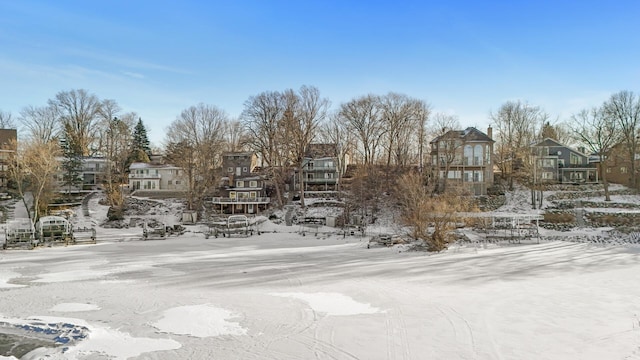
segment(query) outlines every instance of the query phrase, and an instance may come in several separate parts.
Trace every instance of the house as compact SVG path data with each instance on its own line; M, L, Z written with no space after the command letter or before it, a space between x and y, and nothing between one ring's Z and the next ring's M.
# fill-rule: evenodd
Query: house
M337 157L337 144L316 143L308 146L305 152L305 156L302 160L302 187L306 193L311 192L337 192L340 176ZM296 171L295 189L300 190L299 182Z
M54 176L58 188L61 192L74 193L88 192L97 190L105 181L105 174L107 170L107 160L103 157L84 156L80 158L80 164L77 170L77 185L65 184L65 171L63 168L64 157L57 157L58 167Z
M430 142L432 163L434 174L441 184L445 178L449 181L463 184L475 195L487 195L487 190L493 183L493 166L492 161L493 147L492 130L490 126L486 134L473 127L462 130L450 130Z
M188 182L184 177L184 171L182 168L169 164L134 162L129 166L129 189L133 191L137 190L154 191L188 191Z
M219 207L220 213L235 214L254 214L264 210L269 207L270 199L267 195L266 182L266 178L262 175L254 171L258 162L256 154L252 152L230 152L223 154L222 167L223 172L220 185L217 196L212 199L212 203L215 207Z
M634 187L632 183L630 154L629 153L628 148L625 143L620 143L613 146L609 151L607 155L606 174L607 180L610 182L620 184L631 187ZM634 155L636 178L640 177L640 151L636 151ZM599 162L599 158L595 161Z
M95 190L104 183L108 164L106 159L103 157L82 157L82 170L81 174L83 187L83 190Z
M0 129L0 188L6 190L9 184L9 167L15 156L17 147L17 129Z
M589 156L585 153L583 149L576 150L564 145L553 139L545 138L545 139L531 146L534 165L534 177L545 183L568 183L572 184L589 183L598 183L598 175L596 167L589 160Z

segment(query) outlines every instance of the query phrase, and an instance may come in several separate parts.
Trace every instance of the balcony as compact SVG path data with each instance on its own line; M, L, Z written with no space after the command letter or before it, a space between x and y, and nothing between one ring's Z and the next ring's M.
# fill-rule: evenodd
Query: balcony
M218 197L212 198L212 203L217 204L266 204L270 203L270 197L260 197L252 198L248 197L244 198L240 198Z
M337 184L337 178L318 178L308 179L308 178L304 180L305 185L306 184Z
M130 178L128 179L160 179L162 175L158 174L138 174L130 173L128 177Z
M322 166L318 166L316 167L304 167L302 168L303 172L320 172L335 173L337 172L337 168L336 166L326 167Z

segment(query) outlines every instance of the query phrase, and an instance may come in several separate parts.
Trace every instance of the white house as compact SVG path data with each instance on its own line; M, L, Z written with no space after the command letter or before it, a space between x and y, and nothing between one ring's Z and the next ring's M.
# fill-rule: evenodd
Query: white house
M129 182L129 187L131 190L168 191L185 191L189 188L187 182L184 178L182 168L169 164L157 164L149 163L135 162L130 165Z

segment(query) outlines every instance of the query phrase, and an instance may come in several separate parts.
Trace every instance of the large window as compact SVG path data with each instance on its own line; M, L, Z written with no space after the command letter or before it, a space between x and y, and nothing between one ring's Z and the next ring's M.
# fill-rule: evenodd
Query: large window
M475 145L474 150L474 165L479 166L483 165L483 146L478 144L479 145Z
M471 145L465 145L464 148L464 165L465 165L469 166L474 164L472 162L473 158L473 149Z

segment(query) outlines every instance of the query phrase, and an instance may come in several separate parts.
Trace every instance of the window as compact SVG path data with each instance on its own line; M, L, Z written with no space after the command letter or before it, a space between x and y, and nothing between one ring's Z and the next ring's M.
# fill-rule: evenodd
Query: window
M461 171L449 171L448 176L449 179L461 179L462 175Z
M227 173L228 172L229 173L233 173L234 170L233 167L228 167Z
M474 150L474 165L479 166L483 165L483 149L482 145L475 145Z
M181 181L177 180L175 181L175 185L180 185L181 183Z
M332 173L325 173L325 179L332 179L334 178L334 174Z
M546 168L551 168L555 167L555 160L553 159L543 159L543 163L542 166Z
M473 174L473 181L476 182L482 182L483 180L483 173L480 171L474 171Z
M542 172L542 176L541 174L542 179L548 180L553 179L553 172Z
M236 187L244 187L244 181L236 181Z
M611 169L609 166L606 170L607 173L611 173Z
M464 174L464 180L465 182L469 182L471 181L473 172L471 171L465 171Z
M581 164L581 160L579 156L577 154L571 153L570 156L570 164L573 165L579 165Z
M565 164L564 159L558 159L558 165L560 168L564 167Z
M333 161L328 161L325 163L325 167L329 168L333 168L334 166L334 165Z
M173 181L172 180L168 180L168 185L172 185Z
M236 193L237 192L233 191L229 193L229 198L235 200L236 198Z
M312 162L308 162L307 165L307 169L312 170L314 167L314 163Z
M242 170L242 171L246 173L248 170L248 168L247 167L243 167Z
M250 192L249 195L250 198L255 199L257 198L257 194L254 190L253 192Z
M473 149L471 145L465 145L464 148L464 165L474 165L472 164L473 154Z
M254 188L258 187L257 182L258 181L250 181L249 186L249 187Z

